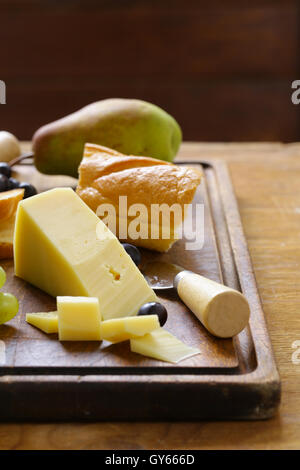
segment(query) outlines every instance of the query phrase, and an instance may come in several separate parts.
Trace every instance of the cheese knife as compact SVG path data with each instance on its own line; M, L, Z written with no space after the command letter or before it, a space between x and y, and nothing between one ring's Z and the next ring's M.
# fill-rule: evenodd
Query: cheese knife
M156 291L160 291L176 289L180 299L184 302L200 321L209 332L215 336L225 338L232 337L242 331L248 323L250 315L250 308L247 300L244 295L240 292L195 273L189 271L178 265L169 263L155 261L147 263L142 270L145 278L151 288Z

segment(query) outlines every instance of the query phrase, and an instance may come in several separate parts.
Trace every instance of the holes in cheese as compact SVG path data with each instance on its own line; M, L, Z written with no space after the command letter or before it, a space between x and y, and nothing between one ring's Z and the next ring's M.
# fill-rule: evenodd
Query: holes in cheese
M170 333L162 328L160 328L138 339L131 339L130 342L131 351L145 356L167 362L176 363L187 358L200 353L198 349L187 346Z
M101 323L100 328L101 334L101 338L110 342L115 343L125 341L136 337L140 337L156 329L160 328L159 320L157 315L146 315L148 316L143 316L123 317L123 318L107 320Z
M58 312L56 311L54 312L49 312L27 313L26 316L26 321L30 324L49 334L58 332Z
M58 325L59 341L98 341L101 339L100 334L100 325L101 319L98 298L88 297L81 297L59 296L57 298L58 320Z
M111 266L107 266L108 269L110 274L112 275L114 281L119 281L121 276L119 272L118 272Z

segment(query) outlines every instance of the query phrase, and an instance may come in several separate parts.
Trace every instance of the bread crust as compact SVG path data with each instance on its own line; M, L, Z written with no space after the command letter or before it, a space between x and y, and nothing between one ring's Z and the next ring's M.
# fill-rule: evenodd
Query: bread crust
M202 174L198 169L178 166L171 163L148 157L138 156L128 156L102 146L91 144L86 144L83 159L79 168L79 181L76 192L95 213L101 204L112 204L119 215L119 196L127 196L127 202L128 208L134 204L143 204L148 210L151 215L151 204L166 204L170 207L174 204L179 204L183 211L184 205L192 203L195 192L201 180ZM176 226L172 226L170 239L149 239L126 240L136 245L159 251L167 251L176 240L175 233ZM148 222L151 227L151 216Z
M23 199L24 193L24 189L20 188L19 188L0 193L0 222L8 219L13 216L16 212L19 201ZM0 227L1 229L1 224Z
M0 258L1 260L14 258L13 257L13 243L5 243L0 242Z

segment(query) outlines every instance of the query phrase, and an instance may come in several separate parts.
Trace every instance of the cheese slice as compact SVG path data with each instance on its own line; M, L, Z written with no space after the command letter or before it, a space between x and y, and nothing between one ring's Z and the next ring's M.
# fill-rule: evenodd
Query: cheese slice
M58 320L58 325L59 341L98 341L101 339L100 332L100 325L101 319L98 298L86 297L80 297L60 296L57 298Z
M160 328L160 326L157 315L144 315L142 316L137 316L114 319L103 321L100 326L101 334L101 338L110 342L115 343L128 340L132 338L144 336L146 334L156 329Z
M59 312L55 311L53 312L49 312L27 313L26 316L26 321L30 324L40 329L46 333L50 334L53 333L58 333L58 313Z
M177 363L187 358L200 353L198 349L187 346L170 333L162 328L160 328L140 338L136 339L131 339L130 342L131 351L139 354L166 362Z
M87 296L99 298L101 316L105 319L136 315L140 307L146 302L157 301L157 297L119 241L96 215L76 194L71 188L57 188L24 200L19 203L17 214L14 241L15 274L53 296Z

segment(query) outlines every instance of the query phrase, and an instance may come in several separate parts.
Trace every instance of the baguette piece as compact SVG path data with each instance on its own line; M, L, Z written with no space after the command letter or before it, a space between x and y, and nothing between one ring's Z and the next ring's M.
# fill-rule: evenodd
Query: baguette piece
M178 238L176 230L183 222L185 214L184 207L192 202L197 188L200 183L202 174L198 169L186 167L180 167L170 163L148 157L136 156L127 156L108 148L93 144L85 144L83 159L79 168L79 182L76 191L86 204L103 219L98 209L102 204L111 204L115 209L117 217L116 234L120 241L126 241L138 246L162 252L167 252ZM145 231L147 237L132 238L129 231L125 236L120 233L120 224L126 216L126 227L135 219L136 215L124 214L119 205L119 196L127 196L127 209L136 204L142 204L147 210L147 217L139 216L141 226ZM182 216L180 220L176 219L171 211L170 216L169 236L165 236L163 217L154 220L151 211L153 205L160 205L165 204L170 208L176 203L180 209ZM157 233L153 238L153 231Z

